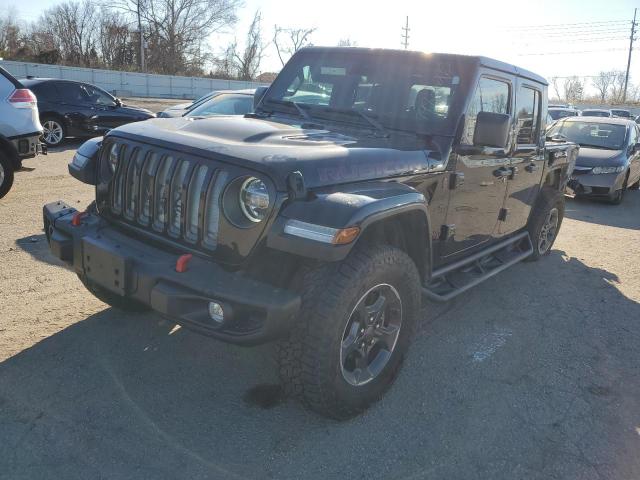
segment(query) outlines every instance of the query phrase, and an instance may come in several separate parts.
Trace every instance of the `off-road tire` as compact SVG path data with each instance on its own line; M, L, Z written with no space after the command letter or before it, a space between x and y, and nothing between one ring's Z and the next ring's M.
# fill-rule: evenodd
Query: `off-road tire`
M148 311L149 307L141 303L131 299L117 295L92 282L83 275L78 273L78 277L82 283L96 298L112 307L122 311L136 313Z
M560 230L564 215L565 209L565 198L563 193L551 188L544 188L540 193L540 199L529 219L528 228L531 241L533 245L533 253L525 261L537 261L542 257L549 254ZM539 250L539 240L544 226L550 212L553 208L557 209L558 214L557 225L555 233L548 248L542 252Z
M14 180L14 168L9 158L2 152L0 152L0 199L7 195L11 188L13 184Z
M421 305L420 277L414 263L408 255L401 250L387 245L357 246L345 260L309 269L303 277L301 310L289 338L278 345L279 374L286 393L301 400L306 407L322 415L340 420L350 418L362 412L379 399L393 382L399 371L414 333ZM395 347L383 370L367 384L354 386L347 382L342 373L340 357L340 351L343 334L351 313L359 299L372 287L381 284L388 284L396 289L402 304L402 321Z

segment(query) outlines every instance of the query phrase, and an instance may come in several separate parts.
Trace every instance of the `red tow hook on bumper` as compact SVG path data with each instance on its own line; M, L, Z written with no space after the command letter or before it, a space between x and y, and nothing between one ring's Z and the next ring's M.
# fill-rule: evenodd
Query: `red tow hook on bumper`
M184 254L179 257L176 262L175 270L179 273L183 273L187 271L188 267L188 263L189 263L193 256L192 254Z
M81 225L82 223L82 219L88 215L88 212L84 211L82 212L77 212L73 215L71 223L72 226L76 227Z

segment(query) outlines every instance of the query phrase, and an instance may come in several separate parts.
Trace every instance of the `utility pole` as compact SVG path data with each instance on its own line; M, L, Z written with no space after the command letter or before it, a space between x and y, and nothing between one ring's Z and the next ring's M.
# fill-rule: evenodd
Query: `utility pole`
M633 45L635 38L635 30L637 25L636 21L637 7L634 10L634 16L631 29L630 42L629 47L628 60L625 78L623 94L622 99L622 103L626 102L627 89L628 85L629 75Z
M409 42L409 30L410 32L409 23L409 18L407 15L406 19L406 23L404 27L402 28L403 32L402 36L403 40L402 45L403 45L405 50L409 49L408 48Z
M138 28L140 44L140 66L141 72L145 72L145 61L144 42L144 38L141 20L140 5L141 0L137 0L136 3L137 10Z

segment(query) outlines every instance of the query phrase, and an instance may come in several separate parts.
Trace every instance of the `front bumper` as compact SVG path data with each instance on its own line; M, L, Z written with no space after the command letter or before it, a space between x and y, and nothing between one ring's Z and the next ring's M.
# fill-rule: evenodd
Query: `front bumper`
M111 292L147 305L176 323L227 342L244 345L256 345L282 337L288 332L300 307L300 297L295 293L256 281L238 272L229 272L219 265L204 258L193 257L186 272L176 272L176 262L181 254L154 247L121 232L98 216L91 214L84 216L78 226L73 225L72 220L77 211L62 202L55 202L43 206L44 226L51 251L56 257L70 264L75 271L97 285ZM209 318L208 304L212 301L222 304L226 319L221 326Z
M579 196L600 197L611 197L617 190L621 189L624 183L625 173L601 174L595 175L590 173L578 174L575 171L567 185L571 193Z

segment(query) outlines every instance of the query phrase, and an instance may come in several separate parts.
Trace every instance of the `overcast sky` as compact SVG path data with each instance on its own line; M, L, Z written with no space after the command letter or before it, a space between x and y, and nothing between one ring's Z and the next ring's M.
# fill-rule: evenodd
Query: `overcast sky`
M245 6L239 11L240 21L234 29L223 35L215 35L210 40L211 51L218 52L235 36L241 42L256 9L262 10L265 41L271 40L274 24L289 27L316 27L311 41L317 45L335 45L340 39L349 38L360 46L399 48L406 14L410 22L410 49L432 52L443 52L486 55L529 69L544 76L595 75L602 70L626 68L630 29L634 6L640 6L640 2L628 0L531 0L519 3L513 0L427 1L394 0L389 2L366 0L323 0L318 2L274 0L245 0ZM23 19L36 20L42 10L59 2L55 0L28 0L20 4L18 12ZM274 50L270 45L261 71L276 70L280 65ZM631 77L640 82L640 43L632 62ZM0 7L5 9L16 4L14 0L0 0Z

